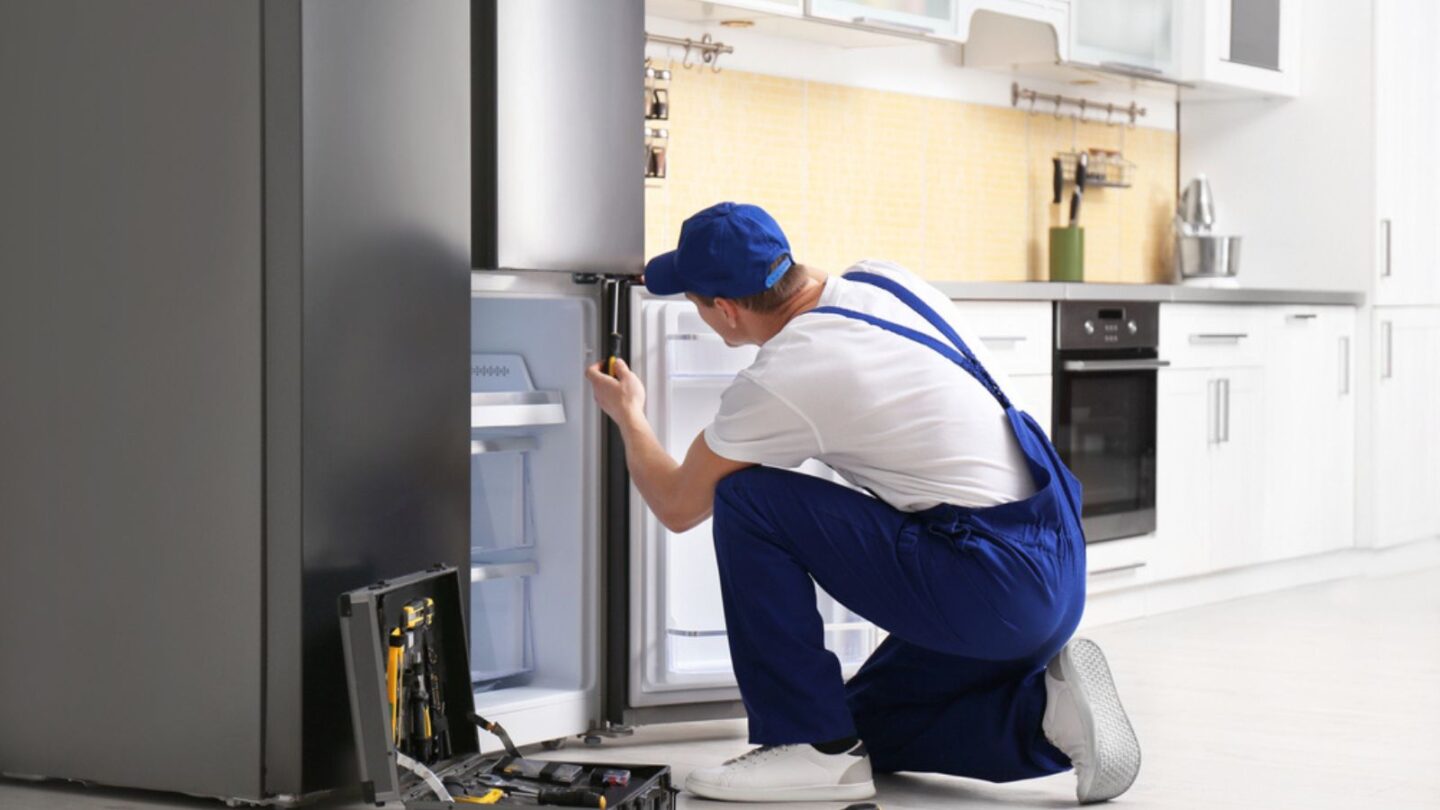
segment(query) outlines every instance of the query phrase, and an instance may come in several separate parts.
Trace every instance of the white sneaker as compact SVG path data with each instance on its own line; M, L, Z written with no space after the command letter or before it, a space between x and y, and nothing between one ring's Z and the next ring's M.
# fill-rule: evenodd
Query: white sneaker
M825 754L807 744L760 747L716 767L698 769L691 772L685 782L686 791L700 797L719 800L745 802L812 801L842 801L866 799L875 795L871 766L863 744L858 744L847 753Z
M1070 758L1077 776L1077 800L1082 803L1102 802L1120 796L1134 783L1139 771L1141 755L1137 737L1122 706L1106 660L1098 645L1087 639L1074 639L1065 646L1048 665L1045 677L1047 704L1042 723L1046 738Z

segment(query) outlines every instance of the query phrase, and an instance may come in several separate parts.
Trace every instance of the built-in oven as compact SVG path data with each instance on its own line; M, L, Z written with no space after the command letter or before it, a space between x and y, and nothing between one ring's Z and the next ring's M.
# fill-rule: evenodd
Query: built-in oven
M1151 302L1109 302L1059 301L1055 309L1054 391L1052 437L1059 454L1083 485L1082 517L1088 543L1150 534L1156 526L1156 406L1158 369L1169 364L1158 357L1158 304Z

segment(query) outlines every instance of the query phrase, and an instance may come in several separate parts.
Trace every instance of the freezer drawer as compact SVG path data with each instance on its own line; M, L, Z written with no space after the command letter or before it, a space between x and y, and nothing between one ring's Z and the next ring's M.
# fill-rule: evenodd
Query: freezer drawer
M630 498L630 587L628 704L631 709L692 706L738 700L728 646L718 574L709 521L681 534L669 531L656 520L632 487ZM721 393L754 358L755 347L729 348L701 319L689 301L648 297L637 292L632 298L633 367L647 386L647 413L661 442L673 456L681 457L718 409ZM826 646L838 656L847 675L859 667L881 639L879 630L817 589L817 608L826 622ZM836 480L824 466L810 461L800 471Z

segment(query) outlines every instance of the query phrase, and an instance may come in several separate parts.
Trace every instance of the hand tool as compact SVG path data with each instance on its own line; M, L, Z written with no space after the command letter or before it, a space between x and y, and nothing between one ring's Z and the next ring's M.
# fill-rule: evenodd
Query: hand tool
M579 788L547 788L525 784L492 773L475 776L476 783L504 790L508 797L518 802L541 805L598 808L603 809L606 805L606 798L603 792L595 789Z
M400 737L399 722L399 674L403 657L404 637L399 627L392 629L389 639L386 678L387 676L387 694L390 702L391 714L392 743L398 747Z
M497 788L489 791L482 795L478 796L464 795L454 796L453 800L458 803L464 803L488 805L498 804L506 795L504 791Z
M607 348L606 373L613 377L616 375L616 365L618 360L623 352L623 334L620 329L621 309L626 283L623 279L613 278L606 280L607 291L610 295L611 321L611 328Z

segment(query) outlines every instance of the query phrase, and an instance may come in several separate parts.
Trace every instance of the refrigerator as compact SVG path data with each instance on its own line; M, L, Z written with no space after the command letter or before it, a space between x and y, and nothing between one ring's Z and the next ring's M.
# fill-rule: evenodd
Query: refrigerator
M626 478L621 442L595 406L582 371L609 351L612 331L650 390L649 414L670 451L682 454L752 350L726 348L683 299L655 299L634 283L643 266L643 0L253 0L223 4L171 0L0 0L0 85L12 114L0 134L0 260L0 541L0 649L33 665L0 670L0 772L274 803L357 785L336 604L342 592L445 562L470 571L468 622L475 707L524 744L622 734L633 724L739 715L707 525L672 536L646 510ZM818 594L831 646L852 670L878 639L874 630Z
M738 716L743 713L731 667L709 521L681 534L670 533L653 517L625 475L623 445L594 403L582 370L605 357L616 330L628 361L647 386L647 414L670 454L680 457L717 409L721 392L757 350L727 347L683 297L655 298L636 282L643 267L643 3L639 0L594 3L589 0L503 0L472 6L475 271L472 276L471 626L477 712L504 725L519 743L558 742L577 734L596 744L637 724ZM879 642L879 631L817 590L817 609L826 620L826 642L851 673ZM583 59L535 65L534 54L583 43ZM811 462L804 471L834 479L829 470Z

